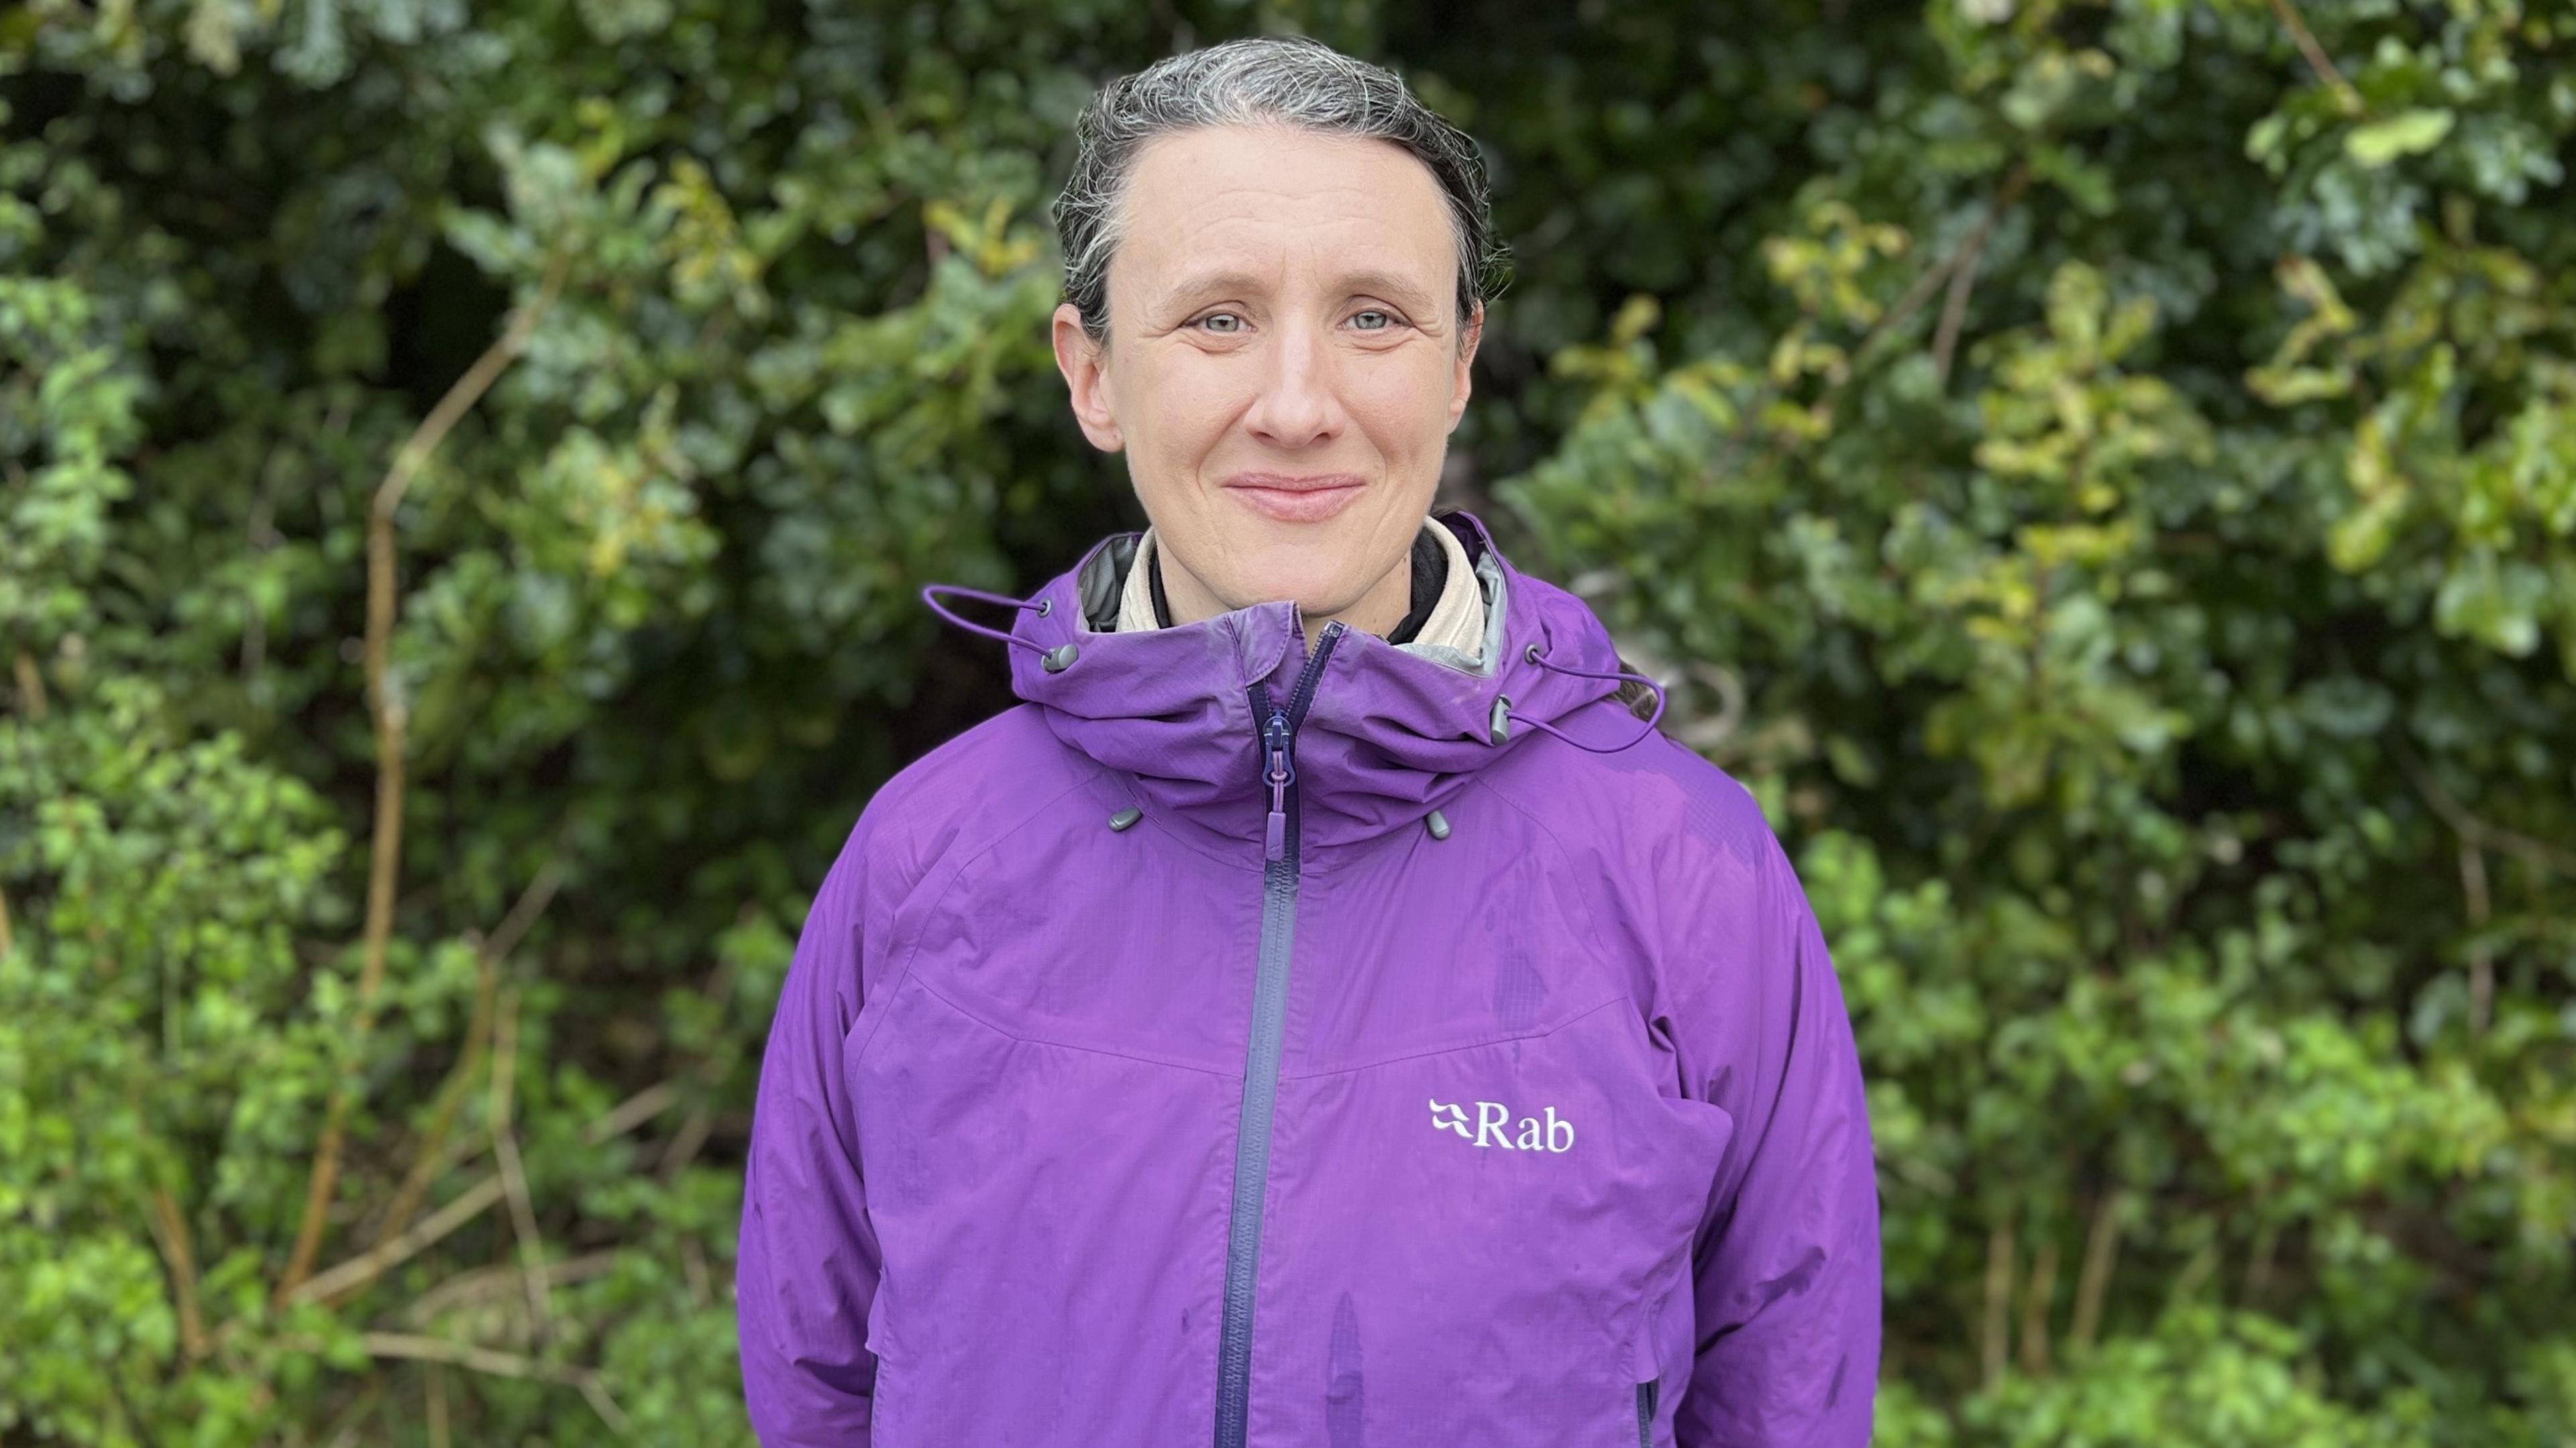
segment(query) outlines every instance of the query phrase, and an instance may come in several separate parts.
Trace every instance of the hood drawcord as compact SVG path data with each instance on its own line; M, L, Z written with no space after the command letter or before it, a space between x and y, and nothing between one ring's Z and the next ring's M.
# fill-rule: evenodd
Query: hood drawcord
M1604 679L1632 679L1644 684L1656 695L1657 704L1641 730L1616 746L1600 747L1588 745L1541 719L1534 717L1524 720L1530 727L1544 731L1588 752L1613 753L1626 749L1653 733L1668 701L1667 693L1660 684L1643 674L1625 670L1601 671L1586 670L1548 662L1537 642L1527 644L1523 652L1527 662L1559 673ZM1489 723L1489 741L1499 746L1508 737L1510 698L1506 695L1497 698Z
M974 623L952 612L941 604L936 595L944 592L992 603L1009 605L1015 609L1034 609L1041 618L1051 613L1052 598L1042 598L1034 602L955 584L934 583L922 587L920 595L927 606L945 620L966 630L1011 644L1038 650L1046 672L1061 672L1075 660L1079 651L1070 641L1050 649L1016 635Z

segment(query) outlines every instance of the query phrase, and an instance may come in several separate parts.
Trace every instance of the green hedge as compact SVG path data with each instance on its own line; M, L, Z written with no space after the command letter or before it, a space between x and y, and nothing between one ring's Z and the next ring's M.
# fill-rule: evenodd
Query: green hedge
M0 1439L112 1444L742 1442L728 1273L753 1066L805 900L875 782L1007 699L997 650L937 626L913 595L929 579L1024 587L1136 512L1118 467L1081 444L1045 346L1057 261L1043 210L1088 88L1176 48L1257 29L1301 29L1394 65L1489 146L1518 275L1497 309L1443 496L1484 512L1518 560L1579 587L1677 694L1672 728L1754 787L1792 847L1835 951L1869 1066L1886 1212L1888 1338L1879 1435L1886 1444L2570 1444L2576 1430L2576 212L2562 168L2576 124L2576 17L2496 0L1951 0L1921 10L1834 4L757 4L705 0L33 0L0 28Z

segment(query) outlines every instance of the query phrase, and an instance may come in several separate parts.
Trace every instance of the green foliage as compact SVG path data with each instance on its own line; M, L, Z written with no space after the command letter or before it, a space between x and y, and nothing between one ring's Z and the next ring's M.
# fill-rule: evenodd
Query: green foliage
M1866 1052L1886 1207L1888 1342L1879 1436L1898 1445L2576 1442L2576 234L2565 225L2576 23L2552 7L2200 0L1942 0L1901 16L1825 6L1538 6L1464 20L1376 4L749 7L694 0L34 3L0 15L0 1435L88 1443L742 1442L727 1279L754 1062L804 900L875 782L1006 698L991 650L933 630L920 582L1026 583L1134 508L1069 422L1045 339L1058 265L1043 209L1089 87L1179 46L1259 28L1304 30L1393 63L1489 146L1517 279L1495 310L1450 482L1522 560L1573 581L1677 688L1671 727L1754 786L1797 851ZM385 717L402 723L400 839L377 994L365 948ZM369 517L394 475L396 570L382 717L365 686ZM285 1284L333 1091L353 1102L310 1282Z

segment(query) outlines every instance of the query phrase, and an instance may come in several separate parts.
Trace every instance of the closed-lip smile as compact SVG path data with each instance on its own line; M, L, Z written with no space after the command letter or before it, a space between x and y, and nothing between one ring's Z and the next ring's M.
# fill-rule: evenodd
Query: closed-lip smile
M1241 472L1224 479L1223 487L1253 510L1278 522L1316 523L1334 516L1366 490L1366 479L1354 474L1343 473L1302 476L1267 472Z

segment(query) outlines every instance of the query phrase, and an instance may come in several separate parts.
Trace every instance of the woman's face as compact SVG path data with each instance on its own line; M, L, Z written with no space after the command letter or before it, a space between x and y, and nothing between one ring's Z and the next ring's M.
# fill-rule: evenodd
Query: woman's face
M1069 303L1055 314L1053 340L1080 425L1096 447L1127 453L1131 478L1154 529L1175 624L1260 602L1293 599L1312 622L1333 617L1384 634L1409 608L1409 551L1436 489L1448 437L1463 412L1482 308L1463 328L1456 314L1457 247L1440 187L1427 166L1394 144L1271 126L1226 126L1161 137L1139 152L1124 201L1124 229L1107 272L1109 339L1095 346Z

